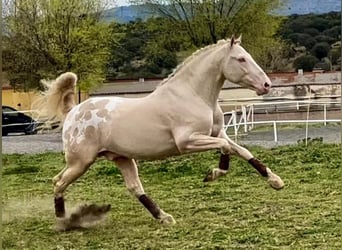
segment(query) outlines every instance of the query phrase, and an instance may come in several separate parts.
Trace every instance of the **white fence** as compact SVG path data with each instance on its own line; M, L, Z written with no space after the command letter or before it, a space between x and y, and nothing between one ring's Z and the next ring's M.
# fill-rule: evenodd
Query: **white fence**
M303 101L292 101L274 102L270 102L247 104L242 104L240 110L234 110L230 112L225 112L224 114L226 122L225 123L225 130L228 134L230 128L232 128L236 139L240 132L241 135L240 129L243 128L243 133L247 133L253 129L255 125L259 124L265 125L269 125L273 126L274 142L278 142L278 135L277 124L306 124L306 142L308 137L308 133L309 123L322 123L325 127L327 123L336 122L340 123L342 119L327 119L328 108L333 106L340 107L341 103L336 101L328 101L306 100ZM288 120L284 119L280 120L269 120L255 121L255 117L256 111L262 110L265 114L269 109L275 112L283 110L291 110L291 112L296 112L303 108L307 109L306 110L306 119L304 120L300 119L296 120ZM320 110L323 111L323 115L321 119L310 119L310 107L314 106L316 110L318 106L321 107Z

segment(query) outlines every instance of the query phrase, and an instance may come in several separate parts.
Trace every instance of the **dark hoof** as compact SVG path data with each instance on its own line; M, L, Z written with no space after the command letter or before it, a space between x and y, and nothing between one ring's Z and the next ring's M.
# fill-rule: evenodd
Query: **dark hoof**
M208 171L208 172L206 176L203 181L204 182L209 182L213 181L213 171L212 170Z

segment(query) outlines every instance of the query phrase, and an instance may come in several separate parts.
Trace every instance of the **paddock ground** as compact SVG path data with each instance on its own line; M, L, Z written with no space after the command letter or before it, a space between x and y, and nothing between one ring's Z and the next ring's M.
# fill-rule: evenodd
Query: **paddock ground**
M161 207L165 211L173 215L178 224L169 227L161 225L150 216L146 210L127 190L119 170L109 161L99 160L76 182L66 190L66 201L67 211L81 203L112 204L113 208L104 222L93 228L69 232L58 233L54 231L55 220L54 215L52 177L63 168L63 155L59 153L31 154L5 154L1 157L3 162L2 239L4 249L53 250L71 249L84 250L114 250L131 249L144 250L177 249L181 250L204 249L212 249L223 250L227 249L298 250L306 249L335 250L342 250L341 239L341 153L339 144L324 144L319 140L311 140L306 148L302 143L296 145L275 147L271 149L254 146L248 146L252 152L284 180L285 188L278 191L271 189L267 183L249 164L237 157L232 157L229 173L215 182L205 184L202 180L208 170L218 164L219 152L213 151L170 158L160 161L138 161L139 171L145 190ZM32 148L35 143L46 142L47 136L38 141L39 136L31 137L32 144L26 146ZM53 138L49 138L55 143L61 145Z

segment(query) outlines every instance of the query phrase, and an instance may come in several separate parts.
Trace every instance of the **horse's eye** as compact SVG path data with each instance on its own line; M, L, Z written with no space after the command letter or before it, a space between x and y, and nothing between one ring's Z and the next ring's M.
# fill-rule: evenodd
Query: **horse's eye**
M238 61L241 63L246 62L245 58L241 57L242 58L238 58Z

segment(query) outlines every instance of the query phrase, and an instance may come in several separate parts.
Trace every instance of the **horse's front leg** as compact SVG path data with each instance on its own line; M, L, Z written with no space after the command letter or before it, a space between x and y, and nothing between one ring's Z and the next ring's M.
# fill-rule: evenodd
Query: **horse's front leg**
M227 140L231 148L231 152L235 154L249 162L262 176L266 177L270 185L275 189L280 189L284 187L284 184L280 177L272 172L271 170L253 156L250 151L243 147L237 144L227 136L224 130L221 130L218 136L223 139ZM220 163L218 168L212 170L207 176L204 180L207 181L211 181L225 174L226 170L224 169L229 167L229 156L225 156L221 155Z
M220 156L220 160L218 166L218 168L215 168L209 171L203 181L206 182L213 181L222 176L226 175L229 169L230 165L230 154L225 154L221 153Z
M148 196L145 193L138 174L138 169L136 164L134 160L123 157L120 157L114 160L120 170L122 174L127 188L144 206L152 215L156 219L158 219L161 223L168 224L173 224L176 222L170 214L166 213Z
M199 134L193 134L189 136L178 137L176 141L178 148L181 153L197 152L202 151L213 149L221 149L221 155L220 160L219 167L212 170L208 173L204 181L212 181L216 179L221 176L225 175L228 171L230 158L229 155L229 151L232 149L228 142L224 138L220 138Z

